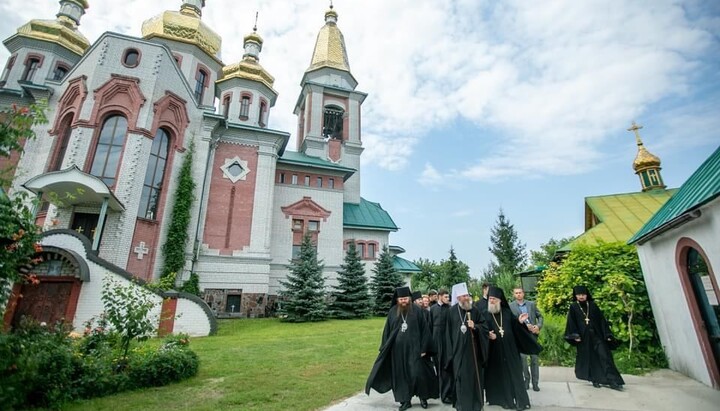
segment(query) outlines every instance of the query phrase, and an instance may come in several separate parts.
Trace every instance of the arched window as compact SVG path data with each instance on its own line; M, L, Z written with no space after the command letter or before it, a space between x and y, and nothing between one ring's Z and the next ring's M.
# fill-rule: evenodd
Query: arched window
M16 55L14 55L9 58L1 77L0 78L0 83L4 83L7 79L9 75L9 73L12 68L14 64L16 59Z
M245 120L249 119L248 118L249 114L250 100L251 102L250 96L246 95L241 96L240 116L239 114L240 119Z
M327 138L342 139L344 110L342 108L335 106L327 106L324 111L323 126L323 137Z
M258 123L260 127L265 127L266 125L266 120L267 104L265 101L261 101L260 106L259 116L258 119Z
M200 103L202 102L205 86L208 76L204 69L199 69L196 75L196 82L194 94L197 101Z
M226 95L223 99L223 115L227 120L229 113L231 99L231 95Z
M138 213L138 217L154 220L157 216L157 211L161 194L163 180L168 156L169 142L169 134L163 129L158 129L153 142L143 187Z
M100 178L109 186L114 185L125 140L127 131L127 120L124 116L115 115L106 119L102 127L94 155L90 174L94 175Z
M54 158L53 158L48 171L56 171L61 169L67 149L72 132L71 124L72 114L67 115L62 124L60 132L58 136L57 145Z
M122 63L127 67L133 68L139 65L140 57L140 53L137 49L131 48L125 51L123 57Z
M33 57L28 59L26 63L25 70L21 79L23 81L31 82L40 65L40 59Z

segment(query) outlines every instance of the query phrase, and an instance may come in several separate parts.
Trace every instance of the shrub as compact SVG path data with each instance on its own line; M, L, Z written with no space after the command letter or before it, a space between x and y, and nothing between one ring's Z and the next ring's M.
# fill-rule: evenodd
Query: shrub
M543 349L540 355L540 360L542 365L559 366L574 366L576 352L575 348L567 343L564 338L566 322L566 317L556 314L548 313L543 315L543 327L539 335L538 340Z
M199 276L196 272L191 272L190 277L187 281L184 282L181 288L181 291L195 295L200 296L201 294L199 282Z
M126 358L129 348L130 342L135 339L142 341L147 339L155 330L154 322L149 316L150 312L156 305L149 291L132 285L123 285L107 276L104 280L101 297L105 310L105 317L120 336L121 344L120 348Z
M132 384L136 387L142 387L161 386L196 375L199 367L199 360L196 354L188 348L189 338L182 336L170 336L157 350L139 350L131 356L128 366L128 375Z

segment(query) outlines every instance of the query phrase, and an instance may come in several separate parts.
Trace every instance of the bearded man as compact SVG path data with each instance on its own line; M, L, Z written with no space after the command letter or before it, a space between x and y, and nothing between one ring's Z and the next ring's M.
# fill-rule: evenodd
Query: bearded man
M371 388L380 393L392 390L395 401L400 403L399 410L403 411L411 407L411 398L417 394L417 381L420 374L424 358L429 350L430 342L430 333L427 328L427 323L422 309L410 302L411 293L409 287L399 287L394 292L393 301L386 320L378 356L371 371L366 384L365 391L368 395Z
M488 403L492 405L498 405L507 409L525 410L531 407L528 395L525 389L521 363L520 354L537 355L542 349L533 336L528 324L524 324L529 314L523 313L518 317L513 314L501 288L490 287L488 291L488 310L485 315L489 330L489 343L488 360L485 375L485 386Z
M451 369L454 382L453 406L458 410L465 411L478 411L482 410L484 403L481 369L487 355L488 343L488 328L479 309L473 306L473 302L465 283L454 284L452 291L452 299L453 305L448 309L445 334L447 339L446 348L448 352L445 367Z

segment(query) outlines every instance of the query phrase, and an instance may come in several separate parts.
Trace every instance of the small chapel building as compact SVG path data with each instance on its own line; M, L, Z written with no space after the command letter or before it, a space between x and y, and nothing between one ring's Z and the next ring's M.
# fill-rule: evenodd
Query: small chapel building
M301 81L294 112L297 116L296 151L288 150L291 131L271 129L272 110L278 97L272 74L259 63L264 41L256 28L243 38L244 55L240 61L226 63L221 59L222 38L202 20L205 0L181 0L179 10L166 11L143 22L140 38L106 31L92 45L79 30L80 20L89 5L88 0L61 0L56 20L32 20L3 42L11 54L0 77L0 106L27 105L46 98L49 123L35 128L36 138L25 142L23 155L10 159L16 167L11 193L25 189L40 200L36 222L44 229L43 247L57 257L49 256L42 280L58 275L71 283L60 295L62 316L73 318L76 327L102 309L96 284L107 274L150 281L158 279L164 263L162 249L166 241L182 162L193 150L192 177L195 183L184 266L177 279L184 282L193 272L199 276L203 310L209 309L208 316L253 317L272 315L289 262L297 255L304 234L312 236L329 285L333 284L349 243L355 242L369 274L391 232L399 230L389 213L377 202L361 197L362 106L367 94L357 89L358 83L350 69L348 54L335 9L326 10L307 69L297 74ZM418 268L397 256L407 272ZM18 317L6 314L6 324Z

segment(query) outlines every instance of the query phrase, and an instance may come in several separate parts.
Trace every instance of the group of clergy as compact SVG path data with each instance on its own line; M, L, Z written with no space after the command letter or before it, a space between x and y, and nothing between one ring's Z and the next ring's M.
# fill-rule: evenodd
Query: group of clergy
M502 289L491 286L488 291L487 309L475 306L464 282L453 286L451 296L444 290L439 290L437 302L425 310L422 303L413 304L411 290L407 287L396 288L386 321L379 353L366 384L366 394L371 388L381 393L392 390L400 411L410 408L413 395L419 397L421 407L427 408L429 398L438 398L460 411L481 411L485 403L485 395L489 404L519 410L530 408L529 397L525 389L520 354L537 355L542 349L532 331L532 327L527 321L527 312L516 316L511 311Z
M392 390L400 411L410 408L413 395L419 397L421 408L427 408L429 398L440 399L460 411L482 411L485 402L508 409L523 410L531 407L526 389L528 382L523 373L528 364L522 364L521 355L538 355L543 348L537 342L538 327L529 321L527 312L512 311L502 289L491 286L475 306L464 282L453 286L451 296L444 290L439 290L436 301L432 301L429 308L420 295L413 295L408 287L399 287L395 291L384 329L379 353L366 384L366 393L373 389L380 393ZM611 351L617 344L601 310L594 302L587 288L579 285L573 289L573 301L568 312L565 339L577 348L575 372L577 378L591 381L594 387L607 386L622 391L623 380L614 364ZM533 377L533 388L537 391L537 378Z

